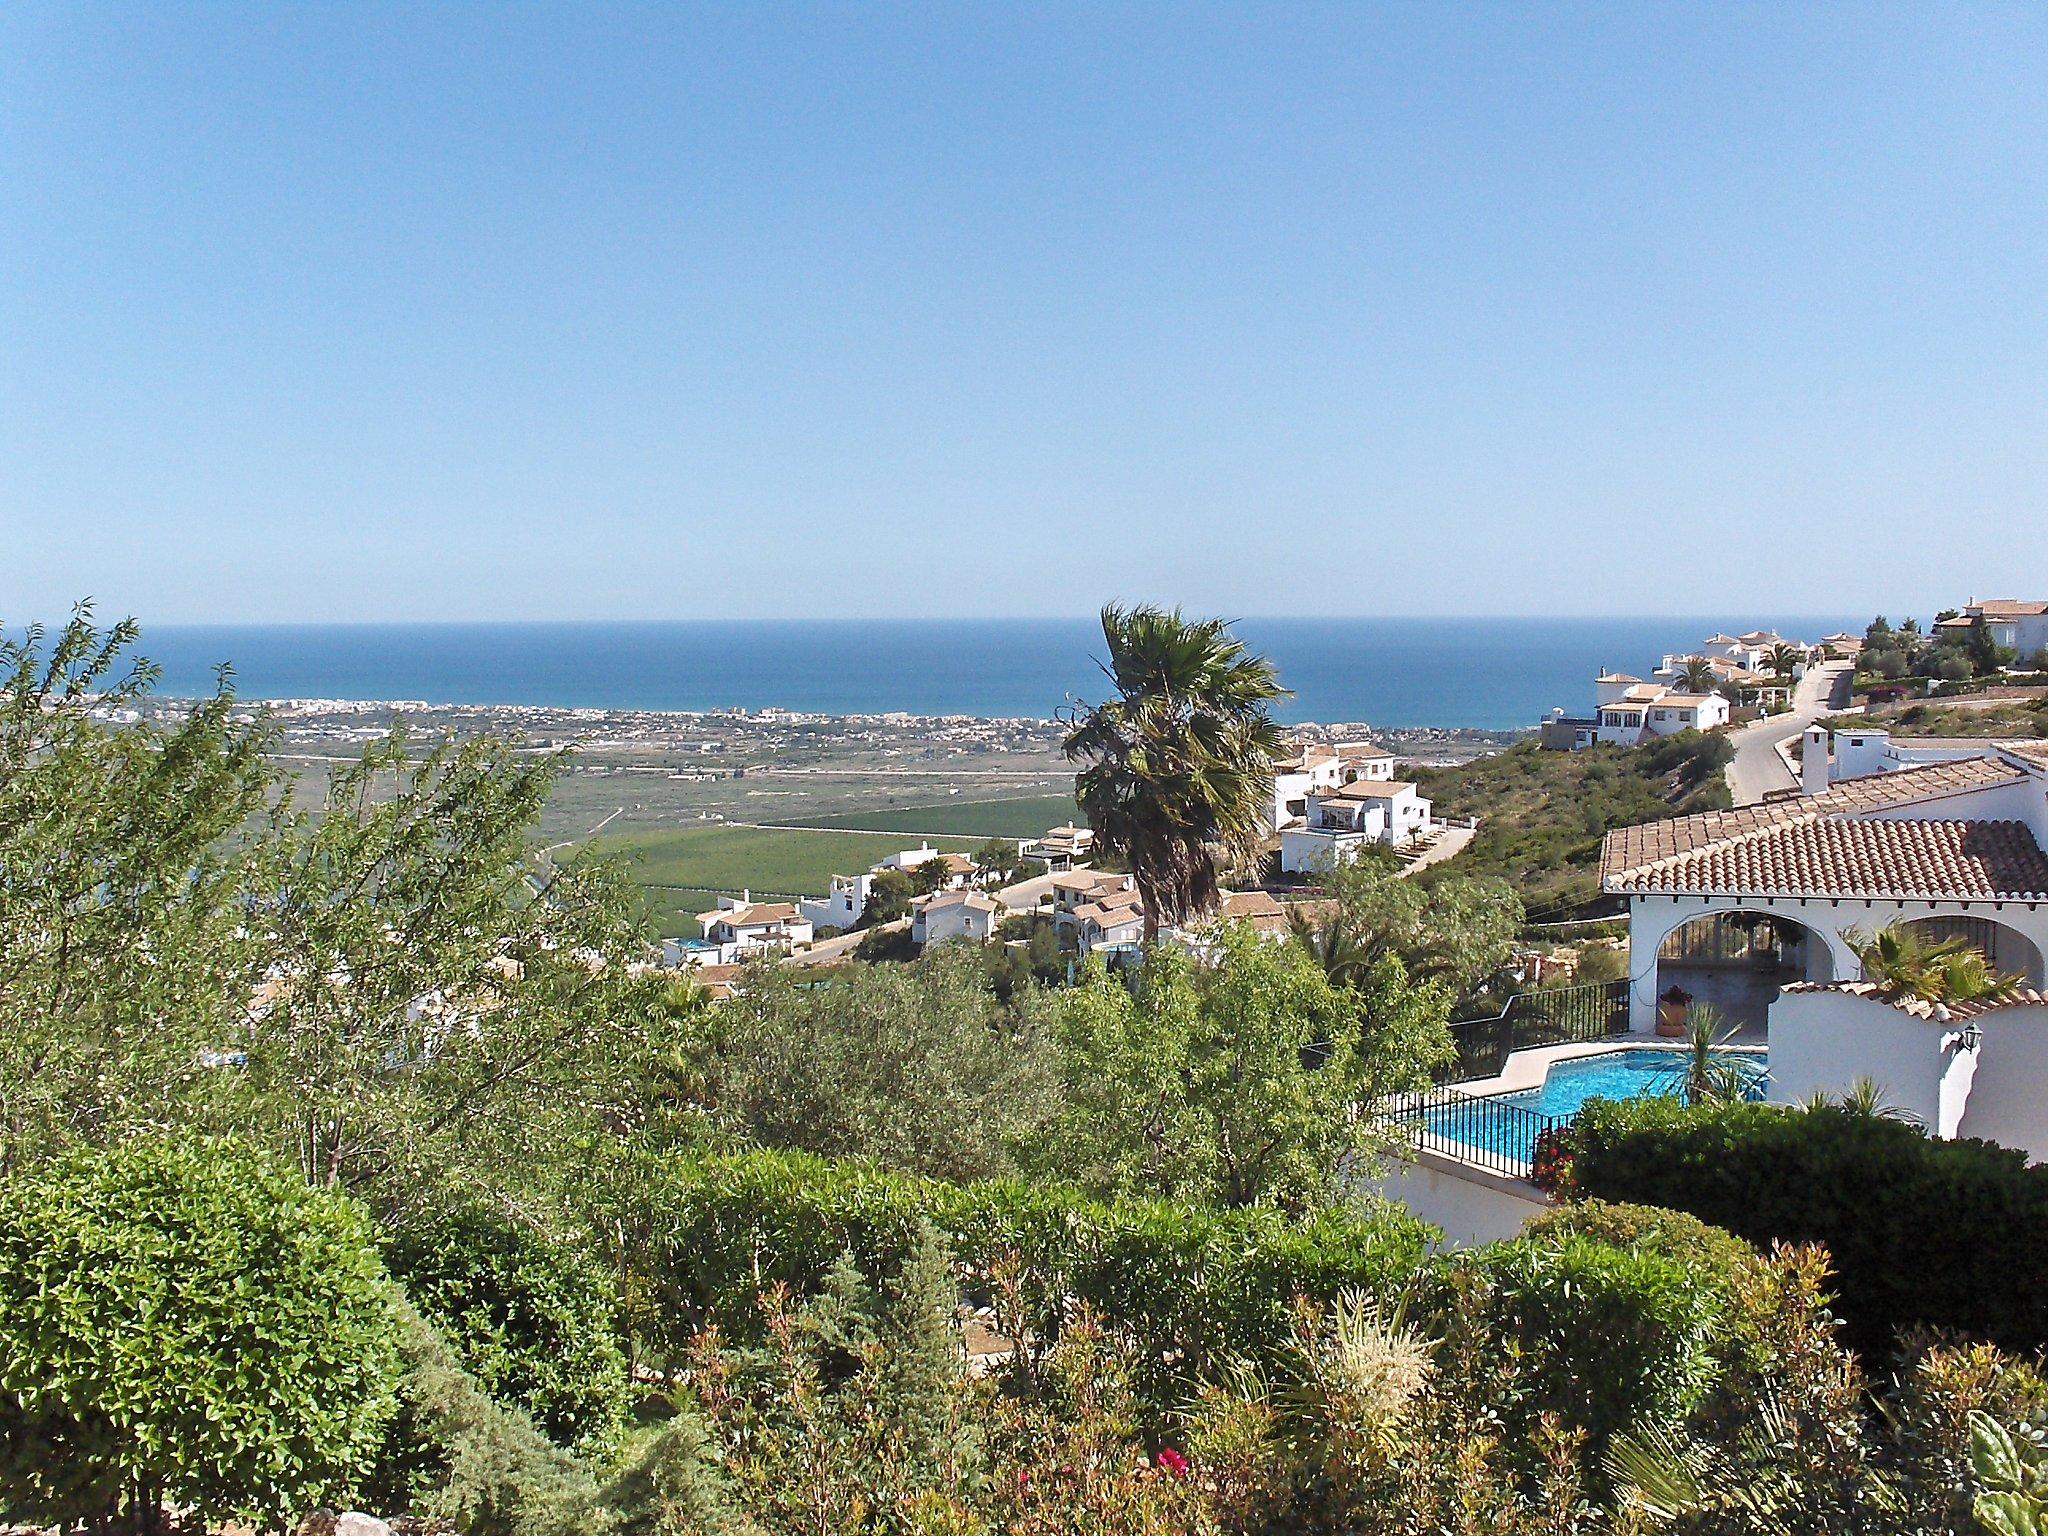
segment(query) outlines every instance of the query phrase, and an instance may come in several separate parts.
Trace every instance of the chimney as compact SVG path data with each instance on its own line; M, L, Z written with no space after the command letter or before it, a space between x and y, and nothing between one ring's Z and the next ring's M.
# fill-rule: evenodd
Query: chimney
M1805 795L1816 795L1826 790L1830 782L1830 734L1825 727L1814 725L1805 728L1802 744L1801 777L1801 792Z

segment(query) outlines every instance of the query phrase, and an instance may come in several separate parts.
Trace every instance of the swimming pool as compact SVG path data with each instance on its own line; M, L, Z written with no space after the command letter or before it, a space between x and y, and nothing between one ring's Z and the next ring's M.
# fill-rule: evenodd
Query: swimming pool
M1551 1062L1540 1087L1513 1093L1475 1097L1431 1105L1421 1116L1425 1139L1438 1139L1512 1163L1528 1163L1536 1135L1545 1125L1574 1118L1591 1098L1624 1099L1651 1096L1677 1097L1683 1093L1687 1059L1684 1051L1649 1047L1625 1048ZM1762 1098L1768 1067L1767 1054L1758 1050L1716 1054L1744 1077L1746 1097Z

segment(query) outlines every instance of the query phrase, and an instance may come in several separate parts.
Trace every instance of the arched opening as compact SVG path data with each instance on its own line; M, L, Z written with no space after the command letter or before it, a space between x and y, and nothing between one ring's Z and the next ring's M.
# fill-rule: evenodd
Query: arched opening
M1939 942L1952 938L1961 938L1983 953L1994 970L2020 977L2024 985L2040 990L2044 983L2043 957L2040 948L2023 933L1995 920L1972 916L1937 916L1912 920L1903 925L1927 942Z
M1747 1036L1761 1040L1770 1004L1784 985L1802 981L1825 983L1834 980L1833 960L1825 937L1809 927L1775 912L1732 911L1707 914L1687 921L1666 936L1658 951L1656 991L1660 998L1673 986L1690 995L1694 1003L1711 1005Z

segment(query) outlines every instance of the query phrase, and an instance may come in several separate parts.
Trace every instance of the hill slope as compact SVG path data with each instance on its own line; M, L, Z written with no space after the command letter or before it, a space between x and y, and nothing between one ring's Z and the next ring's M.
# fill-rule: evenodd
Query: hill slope
M1448 875L1495 875L1513 883L1533 918L1564 905L1586 902L1598 894L1598 858L1602 836L1612 828L1727 806L1730 802L1722 768L1733 750L1725 737L1689 732L1639 748L1598 747L1577 753L1542 751L1532 742L1454 767L1412 770L1411 776L1442 816L1479 816L1481 828L1469 848L1437 869Z

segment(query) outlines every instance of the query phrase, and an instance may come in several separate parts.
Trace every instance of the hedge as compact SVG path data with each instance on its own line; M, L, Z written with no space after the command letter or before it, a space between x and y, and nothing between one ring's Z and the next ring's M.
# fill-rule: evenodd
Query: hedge
M1681 1209L1760 1245L1779 1240L1825 1245L1837 1275L1837 1306L1851 1344L1871 1355L1889 1352L1902 1328L1949 1328L2023 1354L2048 1343L2048 1168L2029 1167L2023 1153L1977 1140L1932 1140L1907 1123L1835 1107L1807 1110L1760 1104L1688 1107L1674 1100L1648 1098L1626 1102L1594 1101L1577 1121L1574 1183L1584 1195Z
M399 1323L366 1213L344 1197L310 1188L296 1172L245 1146L193 1138L139 1141L0 1181L0 1521L152 1526L163 1503L216 1526L231 1516L279 1529L316 1503L344 1508L395 1407Z
M764 1152L669 1164L643 1189L653 1257L637 1311L655 1349L679 1353L698 1329L714 1323L728 1339L753 1340L762 1328L758 1297L778 1282L810 1294L843 1251L873 1278L895 1274L923 1223L946 1239L971 1289L998 1306L1004 1327L1022 1328L1041 1346L1055 1339L1074 1301L1131 1346L1142 1391L1159 1403L1179 1401L1191 1379L1204 1379L1236 1358L1276 1359L1290 1337L1294 1298L1328 1301L1347 1289L1383 1295L1406 1284L1424 1262L1434 1231L1398 1209L1370 1215L1331 1213L1303 1221L1269 1208L1233 1210L1137 1201L1106 1203L1066 1189L1006 1181L960 1185L910 1178L800 1153ZM1000 1276L1011 1275L1008 1305Z
M618 1441L626 1426L628 1381L625 1356L620 1346L620 1304L614 1277L586 1257L588 1245L565 1242L516 1217L460 1194L443 1194L383 1239L384 1257L416 1306L445 1335L463 1365L493 1397L530 1415L543 1432L558 1444L600 1453Z

